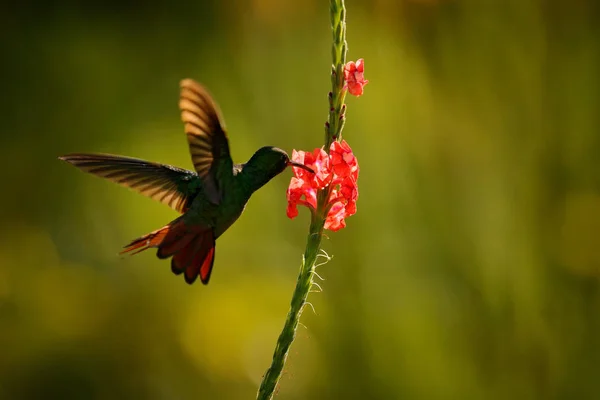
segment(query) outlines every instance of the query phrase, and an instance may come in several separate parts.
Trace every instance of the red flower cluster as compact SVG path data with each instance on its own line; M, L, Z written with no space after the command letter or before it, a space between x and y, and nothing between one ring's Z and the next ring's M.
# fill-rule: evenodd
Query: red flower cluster
M292 219L298 215L297 205L305 205L314 213L317 206L317 191L331 186L330 195L327 206L328 211L324 227L329 230L336 231L346 226L345 218L356 213L356 201L358 197L357 183L359 168L357 160L348 144L344 141L340 142L334 141L331 146L329 155L321 148L315 149L312 153L294 150L292 154L292 160L303 164L313 169L315 174L297 167L292 168L294 173L287 191L287 198L288 202L287 213L288 217Z
M347 88L349 93L357 97L361 96L363 93L363 88L369 81L364 79L364 60L361 58L355 62L351 61L347 63L344 67L344 78L346 82L344 88Z

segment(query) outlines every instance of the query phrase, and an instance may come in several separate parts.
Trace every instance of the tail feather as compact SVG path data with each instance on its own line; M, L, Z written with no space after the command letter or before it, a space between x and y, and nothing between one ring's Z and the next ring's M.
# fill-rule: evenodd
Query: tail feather
M213 244L201 265L199 270L201 281L205 284L207 284L210 278L214 263L215 249L214 243Z
M196 253L199 249L199 241L197 240L197 236L193 236L192 240L173 256L173 259L178 268L185 271L187 270L188 266L190 266L194 260Z
M198 225L188 225L180 218L166 226L134 240L125 247L121 254L127 253L136 254L150 248L158 248L157 257L163 259L171 257L171 270L177 275L184 273L185 281L189 284L193 284L199 275L203 284L208 284L214 262L215 246L214 232L212 228Z
M196 235L172 259L171 266L173 272L178 275L184 272L184 278L188 284L193 284L199 275L202 283L207 284L210 278L210 275L214 261L214 237L212 229Z
M169 237L164 239L159 248L157 252L157 257L161 259L165 259L170 257L176 254L186 247L196 236L188 234L186 235L180 235L174 238Z
M141 237L134 240L124 247L124 248L119 254L123 254L130 253L130 255L134 255L138 253L153 247L158 247L162 242L169 232L170 226L168 225Z
M204 277L202 273L202 266L207 258L208 258L211 250L215 247L210 245L210 238L207 234L202 237L197 238L194 248L194 256L190 264L189 263L186 267L184 276L186 281L190 284L194 282L199 274L201 278L201 281L205 281Z

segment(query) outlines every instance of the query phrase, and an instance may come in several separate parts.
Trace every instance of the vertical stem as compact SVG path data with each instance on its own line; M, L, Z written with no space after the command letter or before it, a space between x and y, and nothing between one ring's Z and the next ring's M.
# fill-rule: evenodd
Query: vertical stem
M312 217L303 259L298 278L284 326L277 342L271 365L265 374L257 395L257 400L268 400L272 399L286 361L289 350L294 340L301 315L311 288L315 262L320 248L328 203L331 188L327 187L318 193L317 208ZM343 72L346 61L347 44L345 37L346 32L344 0L330 0L330 19L333 38L332 49L332 67L331 80L332 88L329 94L329 114L325 132L324 148L328 153L332 142L340 139L345 120L345 103L344 76Z
M329 113L328 120L326 124L325 141L325 149L328 153L331 143L335 140L341 140L342 131L345 121L345 106L344 102L346 93L344 89L344 67L346 63L347 44L346 39L346 13L344 0L330 0L330 19L333 38L332 49L331 83L332 87L329 97Z
M320 217L312 219L302 264L295 289L292 297L290 309L287 315L284 327L278 339L271 366L267 371L260 386L257 399L262 400L272 399L276 387L279 380L291 345L295 337L297 328L302 311L312 284L312 276L316 259L321 243L324 219Z

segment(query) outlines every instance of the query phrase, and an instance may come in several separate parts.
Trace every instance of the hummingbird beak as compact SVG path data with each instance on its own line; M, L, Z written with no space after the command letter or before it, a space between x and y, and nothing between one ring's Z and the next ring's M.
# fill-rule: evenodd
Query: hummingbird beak
M310 172L314 174L314 172L311 168L304 165L300 163L295 162L290 160L287 165L296 167L301 168Z

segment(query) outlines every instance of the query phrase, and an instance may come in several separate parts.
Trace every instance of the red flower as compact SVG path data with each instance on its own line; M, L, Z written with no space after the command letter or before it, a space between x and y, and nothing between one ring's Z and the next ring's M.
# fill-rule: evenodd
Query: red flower
M288 217L292 219L298 215L297 205L305 205L314 213L317 207L317 191L330 187L330 193L326 209L328 210L324 228L329 230L336 231L346 226L345 218L356 213L356 203L358 196L357 182L359 170L358 163L349 146L345 141L339 142L332 142L329 155L322 149L316 149L311 153L300 151L294 151L292 155L293 160L304 164L315 170L315 175L298 167L293 168L294 173L287 191L287 198L288 202L287 213Z
M351 61L347 63L344 67L344 78L346 83L344 88L347 88L349 93L357 97L361 96L363 93L363 88L369 81L364 79L364 60L361 58L355 62Z
M331 164L337 179L336 183L340 183L342 179L343 179L351 175L356 181L358 177L358 163L349 146L344 139L341 143L336 141L333 142L330 149Z
M358 190L356 180L351 177L347 177L342 183L340 189L341 198L346 199L346 211L348 216L356 214L356 203L358 196Z
M297 206L299 204L304 205L312 209L316 209L317 205L316 193L318 189L322 189L328 185L331 177L329 158L326 152L322 149L317 148L311 153L294 150L292 154L292 160L311 168L315 172L314 174L302 168L293 167L294 174L287 191L287 197L288 201L287 214L289 218L293 219L298 215Z
M288 205L286 212L288 217L291 219L295 218L298 214L297 205L299 202L303 193L302 191L303 181L295 177L292 177L287 193Z
M320 189L328 185L330 177L329 162L329 158L326 152L321 148L317 148L311 153L294 150L292 154L292 160L311 168L315 172L314 174L304 169L296 167L293 167L294 175L300 179L312 182L316 189Z
M325 221L324 228L329 230L336 231L345 227L346 226L345 219L345 206L340 202L336 202L331 208Z

